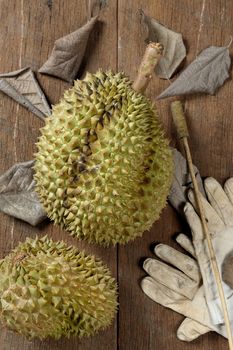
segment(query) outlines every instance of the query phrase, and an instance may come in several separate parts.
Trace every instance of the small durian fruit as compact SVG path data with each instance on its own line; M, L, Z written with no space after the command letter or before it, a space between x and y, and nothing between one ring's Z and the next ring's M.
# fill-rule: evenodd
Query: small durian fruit
M53 107L52 116L46 119L46 124L41 130L41 135L37 144L38 152L36 156L35 170L36 190L42 204L48 215L56 224L60 224L73 235L91 242L96 242L106 245L110 243L125 243L135 238L151 227L154 221L158 219L162 210L166 204L172 177L172 158L168 143L158 119L157 113L151 102L143 95L133 90L131 82L123 73L116 73L99 71L95 74L87 74L83 81L75 81L74 87L65 92L64 96L58 104Z
M41 239L29 239L22 243L0 262L0 322L5 326L29 338L37 337L41 339L49 337L57 339L63 336L68 337L75 334L80 337L93 335L99 330L103 329L111 324L117 309L117 288L114 278L111 277L109 269L98 259L80 252L74 246L67 246L63 241L55 242L45 236Z

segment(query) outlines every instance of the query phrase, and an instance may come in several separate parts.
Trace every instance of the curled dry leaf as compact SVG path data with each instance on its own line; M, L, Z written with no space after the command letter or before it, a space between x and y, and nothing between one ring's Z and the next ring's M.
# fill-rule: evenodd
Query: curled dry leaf
M148 37L147 41L160 42L164 47L164 53L159 63L155 69L155 72L160 78L167 79L171 78L174 73L177 69L186 56L186 49L183 42L182 35L169 29L157 21L153 18L149 16L145 15L143 11L141 12L142 19L148 29Z
M223 281L233 289L233 273L232 275L233 267L233 251L231 251L225 258L223 262L222 269L222 275Z
M1 91L29 110L42 120L52 113L45 96L39 85L39 84L32 71L29 67L18 70L4 74L0 74L0 91Z
M229 72L231 61L228 47L221 47L211 46L201 52L201 53L180 75L166 90L159 95L157 99L160 99L172 96L187 94L199 93L203 93L214 94L218 87L222 86L225 81L229 76Z
M32 225L35 226L46 218L46 214L40 203L36 193L34 192L35 182L33 179L33 169L34 161L29 161L25 162L16 164L3 174L0 178L0 210L4 213L27 222Z
M54 47L51 54L49 58L39 70L39 72L54 76L66 81L72 83L76 77L84 55L86 50L86 48L90 33L91 33L98 18L98 16L95 16L83 26L77 30L55 41Z
M191 178L189 172L187 161L179 151L173 148L172 151L173 155L174 169L173 180L170 192L168 199L172 206L179 212L183 215L183 209L184 205L187 201L187 191L192 187L192 183ZM194 165L195 174L199 187L199 188L205 197L205 192L203 187L203 183L198 169Z

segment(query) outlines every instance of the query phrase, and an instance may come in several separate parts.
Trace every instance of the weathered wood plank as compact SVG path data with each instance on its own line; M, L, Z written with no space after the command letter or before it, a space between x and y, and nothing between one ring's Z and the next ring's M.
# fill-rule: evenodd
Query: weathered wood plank
M88 17L87 7L91 1L74 0L66 1L59 0L55 1L30 1L18 0L7 2L0 0L0 11L1 15L0 30L1 72L7 72L27 66L31 66L33 70L38 70L48 57L53 47L54 40L75 30L86 22ZM39 136L39 128L43 123L25 109L1 94L0 99L0 173L6 170L16 162L31 159L36 149L34 144ZM18 242L23 240L28 236L42 235L47 234L54 239L61 239L101 258L110 268L114 276L117 277L117 268L116 259L117 253L115 248L104 249L98 246L81 243L59 228L51 224L43 224L35 228L0 213L1 222L0 229L0 253L3 258ZM115 0L110 0L100 16L100 22L90 39L83 69L95 72L99 67L116 69L117 64L116 57L117 38L116 31L117 6ZM84 339L80 341L76 338L66 340L54 341L50 340L41 342L37 340L29 341L4 329L0 333L0 350L36 350L85 349L108 350L117 348L117 317L114 324L107 330L89 339ZM69 84L58 79L38 74L38 78L50 102L55 104Z
M127 1L119 0L118 13L117 17L117 1L111 0L101 15L103 22L92 37L86 56L86 62L81 69L94 72L98 67L125 70L133 80L145 46L136 10L141 8L168 26L183 33L188 50L186 66L200 50L210 45L225 45L230 38L233 13L232 2L223 0L189 1L188 7L185 0ZM159 222L155 223L151 231L127 246L119 248L119 270L120 300L118 349L122 350L167 349L171 347L179 349L225 349L227 345L225 340L213 333L204 336L191 344L182 343L176 339L176 330L183 317L154 303L142 294L139 285L140 280L144 274L139 265L142 257L153 256L149 250L151 243L160 241L175 245L171 238L173 233L186 228L171 208L167 207L164 211ZM19 0L7 2L0 1L1 20L0 24L1 72L5 72L29 65L36 71L47 58L52 48L55 39L72 31L87 20L86 1L42 1L38 2ZM215 97L206 96L190 97L186 100L190 128L193 133L191 144L195 162L200 169L203 176L211 175L222 181L233 173L233 153L231 132L233 123L230 113L232 108L232 82L228 81ZM0 172L6 170L16 161L31 159L35 150L34 143L39 133L39 128L43 124L27 111L5 96L0 95ZM99 256L109 265L116 277L116 248L104 249L79 243L64 232L51 224L33 228L19 221L0 214L1 219L0 232L0 255L4 257L19 240L24 240L26 236L42 235L47 233L55 239L62 239ZM0 348L4 350L21 350L96 349L105 350L117 348L117 320L114 325L108 330L88 340L77 341L77 339L41 342L37 340L30 342L4 329L0 336ZM64 90L68 85L55 78L37 75L51 103L56 103ZM161 118L173 145L177 145L169 111L169 101L165 100L157 103ZM154 79L146 93L152 99L168 86L168 82Z
M176 331L183 317L153 302L142 293L139 285L141 278L145 275L140 266L141 258L154 255L149 251L152 242L165 242L177 247L171 237L174 233L187 228L185 226L171 208L167 207L163 212L160 220L154 224L150 232L145 233L143 237L124 247L120 247L118 260L120 305L119 320L119 346L120 350L169 349L227 349L227 341L212 332L189 344L181 342L176 338ZM232 2L228 1L198 0L192 1L178 0L159 0L153 1L131 0L125 1L119 0L118 59L118 68L127 72L133 79L145 47L144 40L145 36L140 27L140 19L136 11L141 8L147 13L174 30L183 34L188 52L185 65L192 61L201 49L211 45L226 45L230 39L233 8ZM199 168L203 176L211 175L221 181L233 174L233 150L232 137L233 119L231 115L232 105L232 79L220 89L216 96L191 96L186 99L186 105L188 116L188 122L192 135L190 142L195 163ZM176 139L169 109L169 99L156 103L163 124L172 144L179 146ZM168 86L168 82L154 78L146 93L153 100Z

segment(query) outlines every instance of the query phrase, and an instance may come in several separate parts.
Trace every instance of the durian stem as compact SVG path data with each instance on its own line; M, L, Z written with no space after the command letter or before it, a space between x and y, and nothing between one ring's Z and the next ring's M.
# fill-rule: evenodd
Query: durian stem
M218 266L216 257L214 249L211 238L211 235L205 218L205 214L201 199L201 195L195 175L191 154L189 146L188 139L189 134L184 111L182 105L180 101L172 102L171 108L174 122L177 130L178 136L182 141L185 150L186 158L188 164L189 170L193 185L195 197L199 215L201 220L203 232L206 239L209 253L209 257L211 262L212 267L212 271L214 275L223 312L228 339L229 349L233 350L233 339L231 329L231 325L228 310L220 273Z
M162 44L158 43L154 43L152 42L148 44L144 55L138 71L138 74L132 86L135 91L143 93L147 87L152 76L155 67L158 63L163 52L163 48Z

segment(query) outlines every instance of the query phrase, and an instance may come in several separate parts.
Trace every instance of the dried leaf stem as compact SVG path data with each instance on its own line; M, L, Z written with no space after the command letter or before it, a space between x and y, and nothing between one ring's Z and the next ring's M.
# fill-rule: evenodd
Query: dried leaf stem
M150 42L147 47L141 63L138 72L138 74L132 86L135 91L143 93L147 87L152 76L155 67L158 63L160 59L163 52L163 47L160 43L156 43Z

